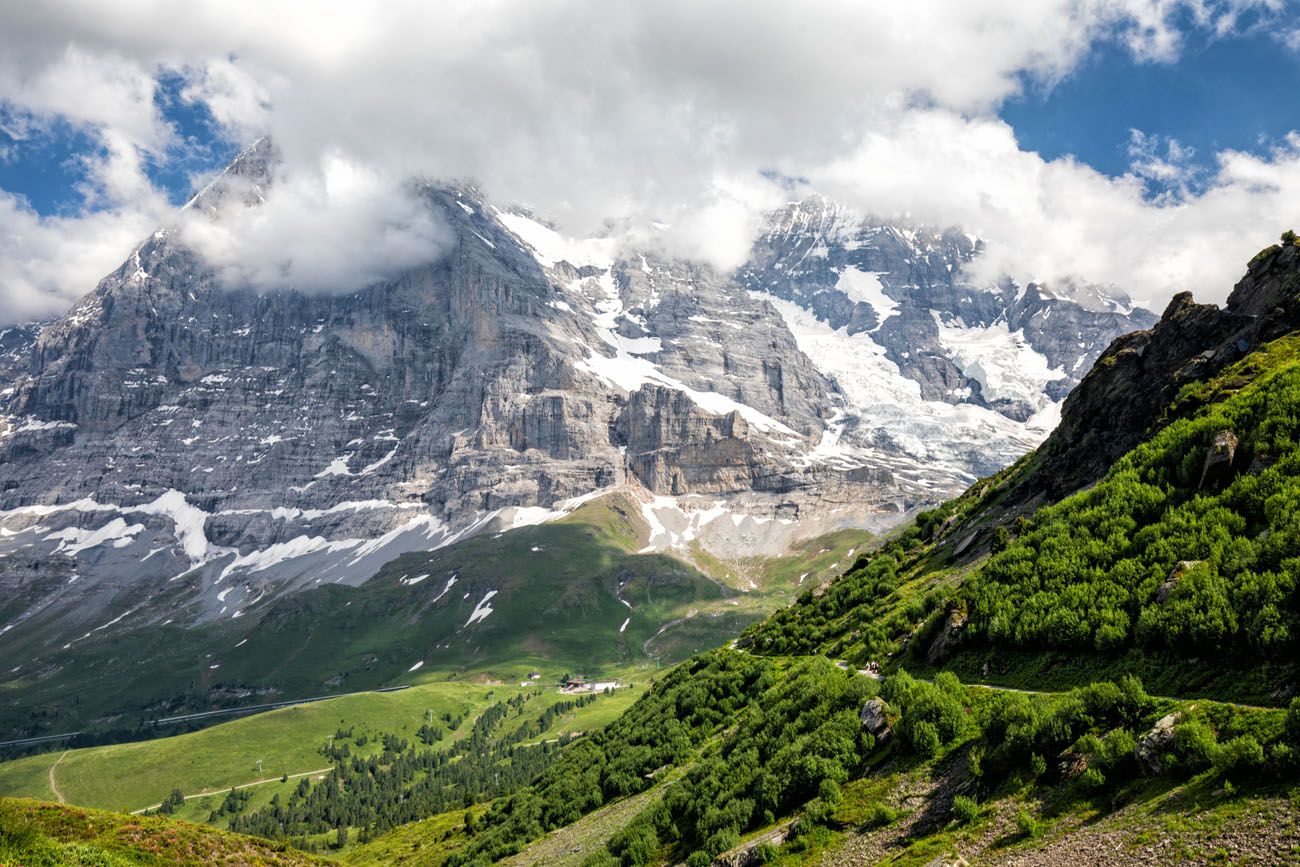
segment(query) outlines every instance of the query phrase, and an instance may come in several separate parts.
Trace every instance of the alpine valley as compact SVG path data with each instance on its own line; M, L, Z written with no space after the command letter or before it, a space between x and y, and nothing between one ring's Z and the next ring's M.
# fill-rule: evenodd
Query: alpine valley
M593 664L673 661L739 634L744 625L852 563L854 546L1010 463L1038 443L1055 423L1061 401L1112 338L1155 321L1114 291L1063 297L1037 286L969 286L960 275L980 244L960 232L883 224L812 197L773 214L749 264L734 274L622 248L620 237L567 240L524 211L497 208L467 188L421 184L419 194L453 239L437 262L343 296L229 290L175 227L160 229L61 320L8 332L0 398L0 639L4 684L0 722L13 737L137 723L140 719L389 684L417 665L443 669L556 654ZM274 180L277 152L262 139L185 207L215 221L245 219ZM836 552L816 569L773 571L775 562L814 541Z
M1295 702L1300 560L1300 249L1291 233L1256 257L1222 309L1178 294L1159 318L1110 285L975 284L966 276L984 244L961 230L879 219L811 194L768 214L747 262L731 273L675 258L614 228L600 238L568 239L529 209L487 200L470 184L412 183L449 240L437 260L348 294L240 289L187 242L187 224L246 220L275 186L279 155L266 138L248 149L62 318L0 332L0 730L30 754L1 764L0 864L92 863L623 864L1285 863L1300 857L1294 776L1300 772L1300 702Z

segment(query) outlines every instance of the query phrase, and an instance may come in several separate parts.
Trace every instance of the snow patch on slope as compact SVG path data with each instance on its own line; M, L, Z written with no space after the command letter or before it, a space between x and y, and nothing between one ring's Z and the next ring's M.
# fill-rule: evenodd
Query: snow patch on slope
M1008 399L1023 402L1037 409L1043 408L1050 401L1043 392L1048 382L1066 377L1063 368L1051 368L1047 358L1032 347L1021 330L1012 333L1003 321L986 327L968 327L959 319L946 322L939 312L931 310L932 315L939 332L939 340L963 374L980 383L983 396L988 400Z
M45 541L59 540L60 544L54 553L60 553L73 558L83 551L105 544L110 544L117 549L131 544L136 535L145 529L143 524L128 524L119 516L98 529L90 530L74 527L68 527L45 536Z
M531 248L537 261L545 267L551 268L563 260L576 267L591 265L607 269L613 265L614 256L618 243L617 239L601 238L577 240L566 237L533 219L516 213L496 211L497 218L508 229Z
M465 624L466 627L472 624L486 619L494 610L490 604L490 600L497 594L497 590L491 590L486 593L482 600L478 603Z
M801 306L767 293L753 292L773 305L785 320L799 347L821 372L836 382L848 402L847 412L832 419L819 444L804 456L805 461L831 464L844 468L861 462L869 454L877 461L888 458L879 443L887 443L890 454L911 459L917 469L937 470L969 482L974 480L961 456L972 451L984 452L1006 464L1040 443L1050 431L1052 416L1047 406L1027 424L1018 423L994 411L966 403L956 405L922 399L919 383L905 376L867 332L849 334L846 328L834 329Z
M869 304L876 313L878 324L872 331L879 330L885 321L898 311L899 305L896 301L885 294L880 278L882 272L866 272L850 265L839 276L835 288L846 294L851 300Z

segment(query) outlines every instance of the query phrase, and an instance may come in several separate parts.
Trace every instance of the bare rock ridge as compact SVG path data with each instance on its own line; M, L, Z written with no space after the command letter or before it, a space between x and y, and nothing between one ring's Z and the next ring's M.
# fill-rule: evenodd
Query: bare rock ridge
M1113 461L1150 435L1183 386L1210 377L1265 343L1300 327L1300 246L1270 247L1255 258L1223 308L1194 302L1190 293L1176 294L1155 327L1116 338L1064 404L1061 423L1040 449L1040 460L1021 490L1023 497L1044 493L1053 501L1100 478Z
M747 516L773 522L772 544L840 526L886 525L909 510L951 494L1036 445L1051 427L1058 401L1110 338L1146 321L1147 313L1101 297L1090 306L1031 287L975 287L959 275L979 245L960 233L894 227L849 216L819 198L776 213L750 264L733 275L647 251L629 254L618 237L570 240L524 212L497 209L470 187L420 183L417 192L455 239L440 259L343 296L286 290L263 294L226 284L174 226L158 230L66 315L52 323L0 332L0 588L11 599L0 632L64 634L98 628L125 611L137 618L237 618L266 600L325 582L361 583L400 553L555 517L595 492L621 489L693 526L706 541ZM258 206L274 181L276 151L261 140L185 207L218 221ZM664 532L658 546L684 545L686 536Z

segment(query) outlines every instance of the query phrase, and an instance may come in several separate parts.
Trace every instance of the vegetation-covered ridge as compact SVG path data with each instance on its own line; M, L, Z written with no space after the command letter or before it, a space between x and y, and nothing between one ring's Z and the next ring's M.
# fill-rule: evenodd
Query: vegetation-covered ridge
M1300 337L1292 335L1263 348L1207 385L1190 389L1172 411L1182 415L1123 458L1099 484L1016 525L1014 538L964 585L956 603L969 611L971 634L995 644L1070 649L1110 650L1137 644L1191 656L1209 654L1241 660L1294 659L1300 637L1300 596L1296 596L1300 554Z
M604 732L573 745L532 785L516 791L443 834L448 844L419 863L484 864L517 854L528 864L527 844L625 796L658 788L660 794L582 859L587 865L686 863L699 867L758 840L765 856L799 859L845 838L890 826L902 817L880 791L874 804L847 803L844 792L896 772L925 767L927 775L955 778L958 785L929 804L931 826L965 825L1009 798L1031 803L1053 802L1057 814L1132 800L1148 787L1212 781L1251 792L1286 787L1300 769L1300 700L1287 711L1154 698L1132 677L1060 693L1031 694L963 685L953 673L940 673L931 683L898 671L881 682L821 657L769 658L723 649L681 665ZM1053 817L1040 806L1026 811L1014 839L1032 840Z
M9 867L198 867L214 864L264 865L268 867L295 867L326 863L283 844L231 833L204 826L159 818L139 817L20 799L0 799L0 864Z
M1135 671L1165 692L1206 694L1281 705L1295 689L1297 642L1300 637L1300 383L1300 336L1292 334L1266 345L1210 381L1185 388L1155 435L1120 459L1096 485L1028 516L1005 517L993 525L965 518L996 513L998 500L1016 485L1033 456L973 488L968 494L918 518L916 523L822 592L811 592L746 633L741 642L764 654L825 653L861 664L895 657L906 648L913 665L943 665L1024 684L1034 680L1015 670L1032 662L1035 679L1049 663L1076 669L1058 684Z

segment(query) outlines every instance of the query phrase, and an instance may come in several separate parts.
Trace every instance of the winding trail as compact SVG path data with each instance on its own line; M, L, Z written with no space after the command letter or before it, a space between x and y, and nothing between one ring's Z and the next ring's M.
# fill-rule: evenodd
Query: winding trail
M71 750L65 750L50 767L48 773L48 779L49 787L59 804L66 803L65 797L59 789L56 780L56 769L58 766L68 754Z
M324 774L333 770L333 765L326 768L257 780L228 787L214 788L183 796L185 801L222 793L228 792L232 789L242 789L274 782L280 782L286 777L292 779L319 774ZM137 815L150 810L154 810L161 806L161 802L131 811L131 815Z
M1199 701L1206 701L1245 710L1258 711L1268 711L1285 710L1284 706L1270 706L1245 703L1215 698L1174 696L1147 694L1152 699L1184 703ZM962 681L962 686L998 692L1011 693L1034 696L1049 695L1063 695L1071 690L1034 690L987 683ZM874 672L867 669L855 669L845 660L833 660L836 667L845 671L852 671L860 676L880 681L888 676L889 672ZM738 652L753 655L748 649L737 646L737 639L727 645L728 649ZM916 677L919 681L933 683L932 679Z

